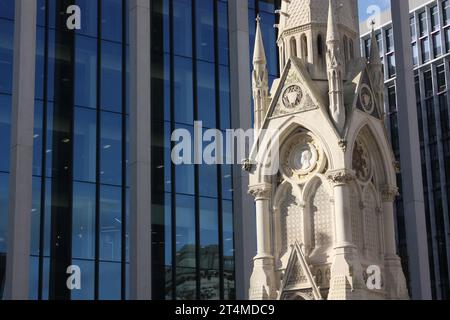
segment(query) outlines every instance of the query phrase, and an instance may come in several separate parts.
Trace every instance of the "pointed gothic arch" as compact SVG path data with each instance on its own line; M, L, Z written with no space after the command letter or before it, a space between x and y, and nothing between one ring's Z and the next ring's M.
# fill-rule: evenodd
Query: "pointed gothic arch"
M350 54L349 59L352 60L354 59L354 53L355 55L354 49L355 51L353 39L350 39L349 42L349 52Z
M279 163L276 161L270 162L270 150L277 150L286 143L287 140L293 135L298 132L310 132L314 137L324 152L324 157L326 158L326 162L329 167L333 167L335 162L340 161L332 157L333 153L330 144L326 143L326 140L321 133L319 128L310 126L309 124L305 122L299 117L292 116L285 119L279 126L270 139L262 138L258 138L260 157L260 163L265 164L270 163L270 166L258 166L254 174L262 178L266 172L273 172L276 166L279 170ZM251 153L257 152L255 148ZM277 145L274 141L278 143Z
M333 246L335 238L334 229L334 218L332 201L333 199L331 186L325 176L318 174L305 185L303 193L303 200L305 204L304 218L306 229L310 231L305 234L305 251L317 259L326 259L326 252Z
M356 246L359 253L361 256L364 252L364 218L363 214L361 210L362 204L362 191L360 185L353 181L350 185L350 209L351 219L352 241L355 246Z
M322 59L324 58L324 47L323 38L321 34L318 34L317 39L317 53L321 60Z
M382 257L383 247L383 241L381 225L382 225L381 206L380 194L373 184L369 183L364 189L363 194L363 204L364 208L363 213L364 219L363 223L364 229L364 257L369 261L378 261Z
M308 61L308 40L306 35L304 34L302 34L301 39L301 50L302 54L301 57L306 61Z
M374 184L377 188L381 188L386 185L396 185L396 173L393 168L392 163L395 159L388 143L385 137L380 137L379 131L377 129L371 122L365 121L357 128L352 135L354 137L347 155L351 157L349 161L353 162L355 151L358 141L363 141L365 144L371 158L373 167L373 180Z
M284 181L278 188L275 194L272 218L273 238L274 257L277 263L280 267L284 267L287 262L286 257L290 246L296 242L303 243L304 239L303 228L304 224L303 219L304 219L303 204L301 200L301 191L298 186L287 181Z
M289 40L290 46L290 56L293 57L298 57L297 46L297 42L295 38L296 37L291 37L290 42Z
M349 41L347 36L345 35L344 34L343 39L344 56L346 62L350 60L349 57Z

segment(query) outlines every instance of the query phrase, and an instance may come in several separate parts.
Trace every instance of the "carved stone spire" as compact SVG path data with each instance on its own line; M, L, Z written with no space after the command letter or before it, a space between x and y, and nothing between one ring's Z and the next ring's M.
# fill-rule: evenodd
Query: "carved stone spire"
M371 40L370 53L369 62L371 66L382 66L382 62L380 57L380 53L379 49L378 44L375 33L374 27L372 24Z
M254 110L255 114L254 121L255 119L254 127L256 132L260 129L268 108L268 74L266 57L263 40L260 23L260 18L258 14L257 20L256 18L257 24L254 50L253 63L254 68L252 78L253 88Z
M328 20L327 31L327 43L340 42L340 37L335 14L334 9L334 5L333 0L329 0Z
M346 118L343 91L343 75L344 71L342 57L340 36L336 20L334 9L334 0L329 0L328 26L327 27L327 70L329 86L329 102L330 114L336 127L341 134L345 125Z
M262 34L260 23L261 19L259 15L258 15L256 19L257 23L254 51L253 62L254 66L259 65L267 66L266 65L267 61L265 51Z
M383 67L380 55L380 52L374 29L374 23L372 24L371 43L370 50L369 63L368 67L370 71L372 83L374 87L374 92L379 110L380 114L384 114L383 108L380 107L384 104L384 82Z

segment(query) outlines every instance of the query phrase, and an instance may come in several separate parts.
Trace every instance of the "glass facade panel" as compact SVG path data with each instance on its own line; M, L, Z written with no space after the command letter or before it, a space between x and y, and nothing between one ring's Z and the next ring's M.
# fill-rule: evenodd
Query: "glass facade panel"
M100 202L100 247L100 259L104 261L115 262L121 262L122 246L122 230L121 195L122 189L119 187L103 186L101 187ZM120 263L119 265L119 271L120 269Z
M128 297L129 279L127 275L129 262L128 234L129 194L128 150L129 132L129 69L128 0L38 0L36 70L36 88L33 169L32 245L30 267L30 298L35 299L66 299L81 300L104 299L124 299ZM215 299L235 297L233 244L232 211L233 197L231 167L218 165L194 165L174 166L171 159L170 135L174 129L183 128L192 133L194 121L202 121L205 128L227 129L231 127L228 15L228 2L221 0L152 0L152 31L152 93L152 135L153 175L159 178L153 181L152 197L154 209L153 234L154 269L162 271L155 274L154 293L164 299ZM0 155L0 277L6 249L6 230L11 110L14 0L1 0L0 6ZM278 75L275 23L274 2L260 3L265 16L266 42L275 44L267 51L270 61L271 79ZM80 5L82 14L82 28L73 32L66 29L63 12L67 4ZM70 264L79 266L82 273L82 289L69 292L65 285L66 275L62 271ZM224 198L228 206L221 205Z
M122 123L123 119L121 115L108 112L101 112L101 146L100 157L101 161L100 168L101 183L113 185L121 185L122 183L122 140Z
M13 19L14 17L14 0L4 0L0 2L0 18Z
M85 107L96 108L97 90L97 42L95 39L83 36L76 36L76 49L75 54L76 58L75 75L75 105Z
M95 259L95 240L96 228L95 223L96 217L95 208L96 194L95 185L86 183L75 182L73 187L74 191L73 200L73 215L72 238L72 254L73 258L82 259Z
M79 181L90 182L95 182L96 178L96 153L97 149L96 140L96 111L82 108L75 108L74 119L74 151L77 156L76 160L74 162L74 179Z
M12 93L12 84L13 62L13 44L14 24L12 21L0 19L0 71L1 69L0 78L0 93Z
M101 105L102 109L117 112L122 112L122 45L120 44L106 41L102 41L102 45L101 49L102 53L101 58Z
M121 300L121 263L100 262L99 269L99 300Z
M12 101L11 100L11 96L9 95L0 94L0 152L3 156L0 157L0 171L8 172L10 167L10 161L9 154L11 134L11 105Z

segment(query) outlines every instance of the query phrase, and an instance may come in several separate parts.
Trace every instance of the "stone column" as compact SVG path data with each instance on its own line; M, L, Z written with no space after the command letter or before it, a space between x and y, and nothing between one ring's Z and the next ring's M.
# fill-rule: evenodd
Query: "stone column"
M255 198L256 210L257 232L257 258L271 257L271 246L270 242L271 238L270 235L271 231L270 224L270 201L271 189L270 185L261 185L251 189L251 193Z
M150 20L150 2L146 0L130 0L130 7L130 97L131 101L130 108L130 171L131 177L130 208L130 297L134 300L150 300L152 287L151 282L152 277L151 258L151 129L151 91Z
M382 191L383 210L384 236L384 247L385 257L396 257L397 255L395 230L394 213L394 203L395 199L398 195L398 188L392 187L385 187Z
M254 267L250 282L250 299L255 300L268 300L276 298L275 278L274 267L274 259L271 252L271 234L270 211L270 200L272 188L270 184L263 183L263 184L250 187L250 194L254 195L256 206L257 243L257 254L254 260Z
M349 194L349 183L354 180L354 175L353 171L344 169L330 172L328 177L332 184L333 185L334 197L335 225L336 237L336 247L353 247L351 231L351 222Z
M385 276L384 274L385 284L385 290L387 294L387 299L391 300L400 299L409 299L409 296L406 284L406 280L402 269L401 260L397 254L396 247L394 212L394 203L395 199L398 195L398 188L391 186L385 186L382 191L383 211L383 222L384 244Z
M6 276L4 296L4 300L26 300L29 296L29 266L32 198L32 170L33 148L34 112L35 78L36 30L36 0L15 1L14 45L13 80L13 97L11 131L11 168L9 188L8 242L7 253Z
M355 175L352 170L344 169L329 172L328 178L333 187L334 193L334 216L336 237L336 244L334 248L333 259L331 270L330 290L328 300L352 300L364 298L364 283L362 273L362 269L356 249L352 242L351 227L351 218L349 188L349 183L355 179Z

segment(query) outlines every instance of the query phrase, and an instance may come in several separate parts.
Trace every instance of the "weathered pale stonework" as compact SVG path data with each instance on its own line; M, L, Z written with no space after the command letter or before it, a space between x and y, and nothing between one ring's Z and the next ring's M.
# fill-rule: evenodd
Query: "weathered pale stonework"
M279 38L281 76L269 91L264 46L258 20L254 57L253 86L256 138L254 151L260 154L254 159L267 159L246 167L250 172L250 192L255 198L256 208L258 252L255 258L250 290L250 299L327 299L340 300L369 299L408 299L406 282L396 250L393 205L397 194L395 160L384 126L382 67L376 41L373 36L370 61L361 57L358 48L358 21L356 0L335 1L331 0L284 0L280 11ZM273 140L263 136L278 131L280 148L279 170L266 170L276 162L262 156L272 149ZM369 289L367 285L368 266L377 266L381 271L381 289ZM266 174L279 171L274 175Z

